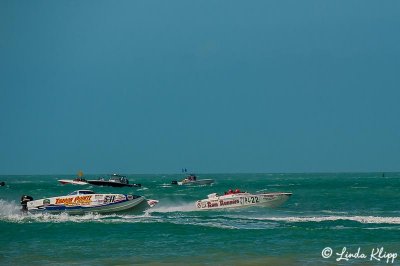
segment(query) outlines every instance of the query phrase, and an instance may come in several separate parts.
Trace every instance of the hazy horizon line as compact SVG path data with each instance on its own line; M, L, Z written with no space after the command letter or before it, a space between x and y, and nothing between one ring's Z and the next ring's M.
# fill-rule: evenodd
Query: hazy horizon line
M267 175L274 174L354 174L361 173L359 174L372 173L370 174L378 173L382 174L391 173L399 173L400 171L308 171L310 172L305 171L271 172L249 172L245 171L241 172L242 171L232 172L203 172L190 171L186 172L182 172L170 173L165 172L143 173L127 173L123 172L105 173L84 173L83 176L88 175L110 175L116 173L126 175L176 175L183 174L181 175L190 174L194 174L201 175L205 174L209 175L232 174L269 174ZM52 175L67 176L78 175L77 173L73 174L59 173L41 173L19 174L2 174L1 172L0 176L30 176L28 175L37 176L48 176Z

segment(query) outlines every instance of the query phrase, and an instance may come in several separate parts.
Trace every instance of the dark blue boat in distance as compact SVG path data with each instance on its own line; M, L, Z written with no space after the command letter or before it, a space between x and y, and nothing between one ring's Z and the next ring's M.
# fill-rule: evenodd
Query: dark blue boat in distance
M102 177L97 180L87 180L87 183L94 185L102 186L121 187L141 187L141 184L137 184L133 183L134 184L129 184L129 182L126 176L117 174L112 174L108 180L107 180Z

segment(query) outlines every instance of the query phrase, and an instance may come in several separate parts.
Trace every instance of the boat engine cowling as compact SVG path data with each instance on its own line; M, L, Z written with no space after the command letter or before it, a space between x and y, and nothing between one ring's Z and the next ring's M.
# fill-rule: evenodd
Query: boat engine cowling
M28 210L27 205L28 202L33 200L33 197L27 195L23 195L21 198L21 203L20 203L22 207L22 211L26 211Z
M171 184L176 185L179 183L175 180L171 182Z

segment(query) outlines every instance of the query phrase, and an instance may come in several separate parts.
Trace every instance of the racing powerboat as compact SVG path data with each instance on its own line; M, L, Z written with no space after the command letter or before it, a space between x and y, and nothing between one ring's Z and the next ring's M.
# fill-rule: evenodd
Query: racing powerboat
M212 179L197 179L197 176L193 174L191 174L186 177L186 178L181 181L172 181L171 183L175 185L206 185L211 184L215 181Z
M209 194L207 199L199 200L196 203L196 208L200 210L219 209L230 208L245 207L254 206L273 207L277 207L281 205L287 201L292 194L292 193L281 192L269 193L253 194L246 192L242 192L236 189L236 192L231 191L220 196L216 193Z
M83 172L81 171L78 172L78 177L72 180L70 179L62 179L58 180L61 184L65 185L65 184L82 185L87 185L88 183L86 179L82 178L83 174Z
M79 178L72 179L74 180L62 179L58 180L61 184L65 185L65 184L82 185L86 185L88 184L87 180L86 180L83 178L77 177Z
M121 187L141 187L141 184L129 184L129 182L126 176L121 175L117 174L112 174L110 178L107 180L106 180L103 178L97 179L99 180L88 180L87 183L94 185L102 186Z
M119 194L98 194L90 190L77 190L65 196L61 196L46 198L35 200L30 196L24 195L21 199L22 210L34 213L46 212L49 213L60 213L65 212L71 214L81 214L90 212L99 213L113 213L128 210L139 206L139 204L144 203L146 208L155 206L158 202L157 200L146 200L143 196Z

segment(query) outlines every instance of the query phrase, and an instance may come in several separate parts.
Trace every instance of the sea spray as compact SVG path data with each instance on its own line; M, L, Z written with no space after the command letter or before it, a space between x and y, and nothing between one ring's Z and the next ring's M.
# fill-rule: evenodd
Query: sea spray
M148 213L158 212L159 213L178 212L190 212L195 211L197 210L194 203L190 203L178 202L168 201L170 202L161 202L157 205L151 209L147 210Z
M310 217L292 216L284 217L255 217L250 219L264 220L277 221L294 223L315 222L340 221L352 221L361 223L366 224L400 224L400 217L387 217L365 216L316 216Z

